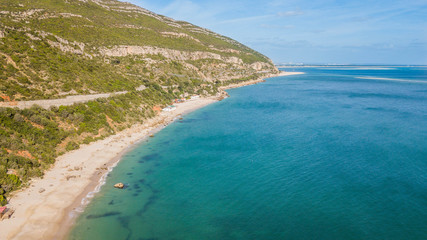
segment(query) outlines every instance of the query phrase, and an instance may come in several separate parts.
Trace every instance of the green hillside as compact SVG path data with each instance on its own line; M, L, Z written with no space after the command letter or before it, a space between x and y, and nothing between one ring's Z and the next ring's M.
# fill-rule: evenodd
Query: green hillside
M267 57L233 40L186 22L178 21L156 14L134 5L113 0L0 0L0 102L7 102L63 98L69 95L76 95L124 91L128 93L77 104L46 109L36 106L27 109L9 108L0 108L0 204L6 204L5 198L9 193L25 184L29 178L42 175L44 170L62 153L77 148L81 144L101 139L154 116L153 107L169 104L172 99L196 94L215 95L219 86L258 78L278 71ZM136 90L144 85L146 90Z

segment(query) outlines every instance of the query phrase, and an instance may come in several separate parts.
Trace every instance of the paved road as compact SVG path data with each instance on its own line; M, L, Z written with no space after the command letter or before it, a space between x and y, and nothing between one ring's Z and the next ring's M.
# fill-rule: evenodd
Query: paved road
M80 103L89 101L94 100L100 98L106 98L112 95L124 94L129 91L120 91L122 92L106 93L101 94L79 95L67 96L66 98L60 99L37 100L26 101L6 102L0 102L0 107L17 107L21 109L29 108L35 104L39 105L43 108L48 109L53 106L65 106L72 105L75 103ZM135 90L141 91L145 89L145 86L140 86Z

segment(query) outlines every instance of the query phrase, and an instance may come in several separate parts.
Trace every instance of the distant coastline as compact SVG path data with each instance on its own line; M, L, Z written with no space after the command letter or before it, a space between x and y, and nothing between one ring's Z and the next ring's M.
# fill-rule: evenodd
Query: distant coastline
M375 68L394 67L427 67L427 65L377 65L379 64L371 65L362 65L352 64L348 65L342 64L335 64L337 65L331 64L323 64L315 65L317 64L300 65L296 64L298 65L276 65L277 68L305 68L320 67L324 68L343 67L350 67L365 68L363 67L371 68Z

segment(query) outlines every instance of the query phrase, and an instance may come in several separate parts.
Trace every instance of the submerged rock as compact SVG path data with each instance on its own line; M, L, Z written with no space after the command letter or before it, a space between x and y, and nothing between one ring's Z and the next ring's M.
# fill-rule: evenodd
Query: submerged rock
M123 189L124 188L124 184L122 183L117 183L113 186L116 188Z

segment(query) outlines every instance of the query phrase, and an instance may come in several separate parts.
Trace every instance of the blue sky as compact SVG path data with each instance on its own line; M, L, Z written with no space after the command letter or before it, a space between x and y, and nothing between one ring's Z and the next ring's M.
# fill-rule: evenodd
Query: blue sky
M157 13L179 20L183 20L230 37L268 56L276 63L285 63L358 64L427 64L427 0L292 0L268 0L264 1L242 0L220 0L214 1L198 0L126 0L132 3Z

